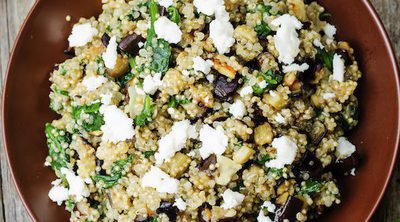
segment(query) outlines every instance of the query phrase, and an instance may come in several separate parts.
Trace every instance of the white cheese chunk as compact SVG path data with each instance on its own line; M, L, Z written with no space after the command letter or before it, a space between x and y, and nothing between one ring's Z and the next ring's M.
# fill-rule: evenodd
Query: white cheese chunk
M82 83L86 88L89 91L93 91L100 87L102 85L107 82L108 79L103 76L99 76L97 77L92 76L90 77L85 77L82 82Z
M112 100L112 96L113 97L111 93L106 93L108 94L102 94L100 95L101 99L101 103L105 105L110 105Z
M276 206L269 201L265 201L261 207L261 209L257 218L257 221L260 222L272 222L272 220L267 216L265 216L263 209L266 208L268 212L273 213L275 212L276 208Z
M161 165L165 161L169 161L171 157L172 157L185 146L186 142L189 138L196 138L196 132L195 127L191 125L189 120L181 120L183 121L175 122L173 125L170 132L158 141L158 150L155 154L156 164Z
M293 72L303 72L309 69L309 65L305 63L304 63L300 65L296 64L292 64L287 66L283 66L283 71L284 73Z
M117 41L115 36L112 36L110 40L105 52L102 55L102 57L104 61L105 66L110 69L112 69L115 67L117 60L118 53L117 50L117 45L118 47Z
M230 189L226 189L222 195L224 203L220 206L223 208L227 210L228 209L234 208L240 205L243 201L245 197L244 195L238 192L235 192Z
M337 153L338 159L344 159L350 156L356 151L356 147L344 137L339 137L338 141L338 145L336 149Z
M156 20L154 24L155 30L157 37L165 40L169 42L170 43L176 44L180 42L182 38L182 32L177 24L173 22L166 17L165 16L161 16Z
M332 79L335 80L340 81L338 82L343 82L344 80L345 66L344 61L341 56L342 55L335 54L333 60L333 72Z
M185 211L187 207L187 205L185 201L181 198L177 198L176 200L175 198L175 203L172 205L175 206L181 211Z
M173 4L173 0L159 0L159 5L163 6L163 7L167 8Z
M104 105L100 108L100 112L104 115L104 119L105 125L101 126L101 130L103 133L102 140L105 141L116 143L127 140L128 139L132 139L135 133L133 126L133 120L126 115L123 111L119 109L114 105L108 106L110 105Z
M328 23L324 26L324 28L323 29L325 33L328 38L333 40L336 33L336 27Z
M257 218L257 222L274 222L269 218L271 217L265 216L265 215L263 211L264 210L260 210L260 211Z
M84 197L88 197L90 193L84 181L81 177L75 175L75 173L70 170L66 168L61 168L61 174L65 175L68 182L69 189L68 191L68 195L73 196L75 196L75 200L78 202L82 200Z
M228 138L225 134L224 130L221 126L217 126L216 129L213 128L208 125L203 125L203 126L200 131L199 139L202 143L202 145L200 149L199 150L200 156L201 154L202 159L206 159L208 157L212 154L220 155L224 153L228 144Z
M68 189L60 185L61 180L59 179L58 179L52 182L53 187L50 190L48 194L49 198L54 202L58 202L56 203L60 206L62 203L62 202L68 199Z
M92 41L94 36L98 34L98 30L97 29L92 27L90 23L86 23L84 24L77 24L73 26L72 32L68 38L70 48L71 47L81 47Z
M239 93L241 97L246 97L244 96L249 95L253 93L253 88L250 86L246 86L242 88Z
M161 73L157 73L152 77L151 75L147 75L144 79L143 84L143 89L145 93L152 95L157 91L162 84L161 77Z
M313 43L315 47L316 46L320 48L323 49L324 49L324 47L320 40L318 39L314 39Z
M229 113L233 115L235 118L239 119L243 118L246 113L246 107L244 103L241 100L237 99L230 107L229 109Z
M229 52L230 51L230 47L234 44L235 40L233 37L234 31L233 25L229 22L229 15L226 11L224 6L220 6L215 9L216 18L210 24L210 37L212 40L214 45L217 49L219 53L220 54L224 54Z
M275 19L270 23L273 25L279 27L274 38L275 47L279 53L279 58L278 56L279 61L286 64L290 64L294 62L295 57L297 56L300 51L299 47L300 45L300 39L299 41L297 30L302 28L302 24L297 18L289 14L285 14Z
M277 153L276 154L276 158L270 161L265 163L265 166L273 168L277 168L279 169L283 168L287 164L291 164L294 160L296 156L297 150L297 146L295 142L290 137L286 136L281 136L283 137L275 138L272 143L272 147L276 148Z
M194 0L193 3L194 5L197 9L197 11L209 16L212 16L215 12L217 8L222 6L224 5L224 1L222 0Z
M213 67L213 62L210 60L205 60L199 56L193 58L193 68L195 71L199 71L205 74L209 74L211 70L212 65Z
M170 193L170 194L178 192L178 188L179 182L178 180L171 177L166 173L161 170L160 168L153 166L152 166L150 170L143 176L141 183L142 187L144 188L148 187L156 189L157 192L162 193Z
M265 208L269 211L268 212L274 213L276 209L276 206L272 203L269 201L265 201L261 207L261 208Z

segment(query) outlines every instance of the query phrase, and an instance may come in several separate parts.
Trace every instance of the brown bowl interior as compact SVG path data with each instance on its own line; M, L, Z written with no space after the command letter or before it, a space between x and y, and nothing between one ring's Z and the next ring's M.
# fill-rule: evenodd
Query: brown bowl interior
M19 192L32 217L38 221L68 221L68 214L63 207L59 207L48 199L47 195L51 182L55 177L51 169L43 166L47 151L44 133L44 124L57 117L48 107L49 74L55 64L61 62L66 58L62 51L67 47L67 38L72 24L65 21L66 15L71 15L74 23L80 17L96 16L101 12L100 0L66 0L62 1L40 0L30 14L18 38L10 61L3 103L4 138L10 166ZM338 28L339 38L350 42L354 48L361 68L364 74L359 91L361 118L360 124L350 137L364 158L363 166L357 171L357 176L346 179L343 183L344 202L325 216L323 221L365 221L370 218L380 199L388 182L395 159L398 142L398 108L399 92L396 62L387 37L378 18L366 0L324 0L320 2L333 14L333 22Z

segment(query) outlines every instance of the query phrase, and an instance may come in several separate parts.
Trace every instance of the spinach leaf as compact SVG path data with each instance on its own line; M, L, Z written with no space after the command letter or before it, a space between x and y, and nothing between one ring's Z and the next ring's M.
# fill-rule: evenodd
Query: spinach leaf
M171 96L169 100L168 107L174 108L179 107L177 106L183 104L187 104L191 103L191 100L187 99L177 99L176 96Z
M308 180L303 184L302 185L300 189L300 193L303 194L311 194L320 192L320 191L322 187L322 183L319 182L314 180Z
M72 212L74 209L76 204L72 199L68 199L65 201L66 209L67 211Z
M266 162L270 161L272 158L267 154L265 155L259 155L256 161L259 165L264 166Z
M124 170L130 165L133 160L133 156L131 154L127 159L114 162L111 168L111 175L97 175L93 176L93 180L97 183L101 181L103 181L104 185L103 189L108 189L114 186L118 183L119 179L122 178Z
M262 21L261 24L256 25L255 27L255 31L256 31L258 36L266 38L264 37L267 37L272 31L272 30L268 25L268 24Z
M153 48L153 54L152 61L150 67L151 70L158 73L164 73L168 71L170 59L171 57L171 48L168 42L162 39L158 39L157 41L157 45Z
M150 22L150 28L148 29L147 38L145 45L146 47L152 45L152 42L156 35L155 31L154 24L156 20L156 16L158 13L158 7L157 3L153 0L151 0L150 4L149 4Z
M66 96L69 96L69 92L65 90L61 90L59 89L55 86L51 88L53 92Z
M82 113L83 112L90 115L93 121L90 123L83 121L82 126L83 129L88 132L91 132L99 130L104 123L104 119L102 113L101 115L99 111L101 104L101 102L97 102L89 105L85 105L76 107L72 107L72 116L76 121L81 118L80 117Z
M67 163L69 162L69 156L66 151L67 147L71 142L72 138L71 134L63 130L58 129L52 125L48 123L47 123L45 127L45 134L47 138L47 143L49 150L49 155L51 159L50 166L55 170L59 170L63 167L67 167Z
M331 71L333 71L333 61L334 53L328 52L324 49L322 49L318 48L317 51L316 58L322 62L324 63L325 67L329 69Z
M269 168L268 173L268 175L279 177L281 177L283 175L283 171L282 169L274 168Z
M135 124L139 126L143 126L150 122L153 113L152 100L150 96L148 95L146 95L143 108L141 112L135 119Z
M145 158L151 158L149 157L154 156L155 152L156 151L143 151L145 152L141 152L144 154Z
M266 91L267 90L271 90L276 88L281 82L283 78L281 75L277 74L276 74L271 70L269 70L265 73L261 73L257 75L257 77L261 77L265 80L266 84L267 82L266 87L262 88L257 84L252 87L255 95L260 95Z
M177 24L179 24L181 19L178 9L176 7L170 6L169 8L168 6L168 11L171 22L172 21Z
M152 222L158 222L157 218L156 217L152 217L152 219L151 217L149 221Z

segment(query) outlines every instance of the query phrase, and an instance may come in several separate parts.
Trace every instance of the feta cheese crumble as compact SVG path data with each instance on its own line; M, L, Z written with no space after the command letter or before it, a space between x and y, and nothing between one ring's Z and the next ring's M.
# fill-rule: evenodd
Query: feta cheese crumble
M295 142L290 137L286 136L281 136L283 137L275 138L272 142L272 147L276 148L277 154L276 153L276 158L270 161L265 163L265 166L268 167L281 169L282 167L283 169L286 164L291 164L294 160L296 156L297 150L297 146Z
M231 105L229 109L229 113L233 115L235 118L239 119L243 118L246 113L246 107L244 103L240 100L238 99Z
M177 179L170 177L167 173L163 172L160 168L153 166L152 166L150 170L143 176L141 183L142 187L144 188L148 187L156 189L157 192L162 193L176 193L178 192L178 188L179 182Z
M283 66L283 71L284 73L293 72L303 72L309 69L309 65L305 63L304 63L300 65L296 64L292 64L287 66Z
M58 179L52 182L53 187L50 190L48 194L49 198L54 202L58 202L56 203L60 206L62 203L64 201L68 199L68 189L62 186L60 186L61 181L62 180Z
M276 206L272 203L269 201L265 201L261 207L262 208L266 208L268 212L274 213L276 209Z
M105 124L101 127L101 131L103 131L102 140L111 142L116 143L127 140L128 139L132 139L135 133L133 126L133 120L126 115L123 111L119 109L114 105L108 106L110 105L103 105L100 109L100 113L104 115L104 120Z
M105 105L110 105L112 100L112 96L113 97L111 93L106 93L108 94L102 94L100 95L101 99L101 103Z
M344 137L339 137L338 141L338 145L336 149L337 153L338 159L344 159L350 156L356 151L356 147Z
M76 176L74 172L68 169L63 167L60 171L61 171L61 174L65 175L69 186L68 195L75 196L75 200L78 202L82 200L84 197L88 197L90 193L84 182L84 181L81 177L77 176Z
M234 44L235 40L233 37L234 33L234 29L232 24L229 21L229 15L226 11L224 6L220 6L215 9L216 18L210 24L210 37L212 40L214 45L217 49L219 54L224 54L229 52L230 51L230 47Z
M336 27L328 23L324 26L324 29L323 27L324 32L328 38L333 40L337 30Z
M286 64L290 64L294 62L295 57L297 56L300 51L299 47L300 45L300 41L298 37L298 34L296 30L301 29L303 25L297 18L289 14L285 14L275 19L270 23L273 25L279 27L274 37L275 47L279 53L279 58L278 56L279 61Z
M170 132L158 141L158 151L155 155L156 163L157 165L161 165L165 161L169 161L171 157L172 157L185 146L187 139L196 137L196 132L195 127L191 125L189 120L181 120L183 121L175 122L173 125Z
M90 23L87 23L83 24L77 24L73 26L72 31L69 37L68 36L69 46L72 47L81 47L92 41L94 36L98 34L98 30L97 29L92 27Z
M172 205L175 206L181 211L185 211L187 206L186 202L181 198L177 198L176 200L175 198L175 203Z
M93 76L89 77L85 77L82 82L82 84L86 87L88 91L93 91L100 87L102 84L106 83L108 79L103 76L100 76L96 77Z
M335 54L333 60L333 72L332 79L335 80L340 81L338 82L343 82L344 78L345 68L344 60L342 59L341 55Z
M153 77L151 75L147 75L144 79L143 84L143 89L145 93L152 95L155 93L162 84L161 77L161 73L155 73Z
M321 43L319 39L314 39L313 44L315 44L313 45L322 49L324 49L324 47L322 43Z
M245 195L241 194L242 193L232 191L231 189L226 189L222 195L224 203L220 206L226 210L229 209L234 208L240 205L243 201L245 197Z
M102 57L104 61L105 66L110 69L112 69L115 67L117 60L118 53L117 50L117 41L115 36L112 36L110 40L105 52L102 55Z
M212 65L213 67L213 62L210 60L205 60L199 56L193 58L193 68L195 71L199 71L205 74L209 74L211 70Z
M208 157L212 154L220 155L224 153L228 144L228 138L225 134L224 130L221 126L217 126L216 129L213 128L208 125L203 125L203 126L200 131L199 139L202 143L202 145L200 149L199 150L200 155L202 159L206 159Z
M173 0L160 0L159 2L159 6L160 5L164 7L167 8L173 4Z
M194 0L193 3L194 5L197 9L197 11L209 16L212 16L215 12L217 8L222 6L224 5L224 1L222 0Z
M246 97L244 96L249 95L253 93L253 88L250 86L245 86L247 87L243 87L240 91L239 93L241 97Z
M156 20L154 24L155 30L157 37L165 40L169 42L170 43L176 44L180 42L182 37L182 32L177 24L173 22L166 17L165 16L161 16Z
M267 216L265 216L263 211L261 209L257 218L257 222L274 222Z

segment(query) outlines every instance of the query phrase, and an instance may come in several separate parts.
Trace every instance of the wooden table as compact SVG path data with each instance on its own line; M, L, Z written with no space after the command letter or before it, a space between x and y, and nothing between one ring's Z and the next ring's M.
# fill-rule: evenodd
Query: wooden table
M0 0L0 70L1 80L4 80L5 73L10 50L11 50L20 26L29 10L33 4L35 0ZM25 221L31 221L28 214L23 205L17 193L8 168L3 148L1 146L0 151L1 177L0 204L0 221L20 222ZM374 221L381 222L394 222L400 219L400 164L398 164L394 173L388 189L379 209L374 217ZM371 0L382 19L388 31L397 53L396 56L400 61L400 23L399 19L400 11L400 0ZM3 85L3 81L0 81L0 89ZM0 130L2 130L1 125Z

